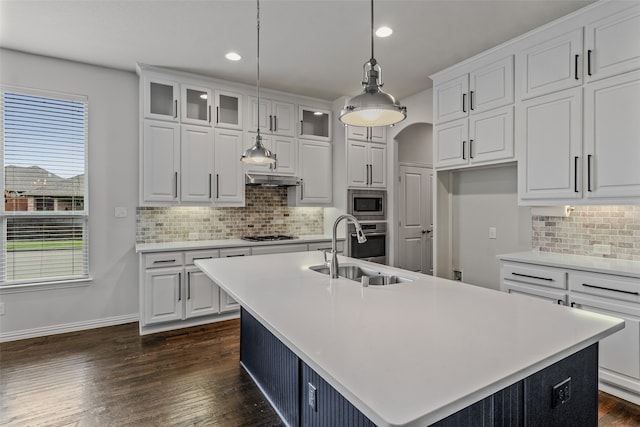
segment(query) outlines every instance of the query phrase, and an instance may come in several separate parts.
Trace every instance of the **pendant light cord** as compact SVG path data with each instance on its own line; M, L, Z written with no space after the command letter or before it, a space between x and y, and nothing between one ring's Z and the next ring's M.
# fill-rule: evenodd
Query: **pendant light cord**
M374 60L374 7L373 0L371 0L371 59ZM375 65L375 61L372 61L372 65Z
M260 122L259 124L260 118L260 5L259 0L255 0L257 1L257 118L258 122L257 131L258 136L260 136Z

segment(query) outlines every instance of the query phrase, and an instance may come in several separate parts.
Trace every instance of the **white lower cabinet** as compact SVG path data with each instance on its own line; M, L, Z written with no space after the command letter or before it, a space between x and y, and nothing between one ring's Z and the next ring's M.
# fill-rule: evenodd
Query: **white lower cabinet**
M179 320L183 317L184 309L181 299L182 281L183 267L169 267L149 270L145 271L145 312L144 319L146 324Z
M240 306L238 302L236 301L225 292L221 289L219 290L220 300L220 312L222 313L232 311L239 310ZM222 249L220 251L220 258L230 257L251 256L251 248L247 247L242 248Z
M605 274L573 269L507 261L501 261L501 291L515 294L519 294L546 300L556 304L568 305L574 308L624 319L626 328L600 341L599 354L599 371L600 389L640 405L640 279L616 274Z
M186 303L185 318L217 314L220 310L220 303L219 288L209 277L196 267L194 266L185 268L186 280Z

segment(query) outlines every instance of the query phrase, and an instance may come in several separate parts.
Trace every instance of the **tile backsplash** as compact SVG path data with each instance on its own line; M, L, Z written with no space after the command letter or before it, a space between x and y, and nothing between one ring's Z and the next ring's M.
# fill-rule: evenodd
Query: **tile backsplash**
M602 257L640 261L640 206L576 206L568 217L532 216L533 231L532 240L533 249L542 251Z
M324 208L298 207L287 207L287 189L282 187L262 187L246 186L245 207L227 207L223 208L205 207L138 207L136 211L136 243L156 243L178 241L209 240L238 238L249 235L267 235L282 234L298 236L324 234Z

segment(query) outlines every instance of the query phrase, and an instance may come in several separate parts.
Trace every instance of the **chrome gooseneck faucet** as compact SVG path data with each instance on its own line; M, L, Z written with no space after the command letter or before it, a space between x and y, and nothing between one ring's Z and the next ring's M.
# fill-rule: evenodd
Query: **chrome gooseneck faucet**
M339 222L343 219L348 219L352 221L356 229L356 233L357 239L359 244L365 243L367 240L363 232L361 225L357 219L353 215L347 214L343 214L338 217L335 221L333 226L331 258L330 267L330 274L331 278L338 278L338 266L339 268L337 257L337 227Z

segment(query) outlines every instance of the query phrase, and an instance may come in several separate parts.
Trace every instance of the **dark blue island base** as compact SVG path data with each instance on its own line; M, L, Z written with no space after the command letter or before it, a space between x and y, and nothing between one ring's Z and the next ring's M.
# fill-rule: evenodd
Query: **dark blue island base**
M597 427L598 344L596 343L492 395L433 424L438 427L471 426L494 426ZM290 426L317 427L367 427L376 425L318 375L248 312L241 309L241 340L240 359L243 366L251 376L283 420Z

